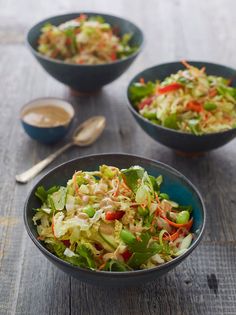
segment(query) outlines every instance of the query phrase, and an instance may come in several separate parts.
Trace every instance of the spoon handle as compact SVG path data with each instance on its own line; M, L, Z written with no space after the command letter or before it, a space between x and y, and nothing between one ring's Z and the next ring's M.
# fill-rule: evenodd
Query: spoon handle
M70 142L55 152L26 171L22 173L15 176L16 181L23 184L27 183L28 181L32 179L37 175L47 166L53 161L61 154L65 151L70 147L74 145L74 143L72 142Z

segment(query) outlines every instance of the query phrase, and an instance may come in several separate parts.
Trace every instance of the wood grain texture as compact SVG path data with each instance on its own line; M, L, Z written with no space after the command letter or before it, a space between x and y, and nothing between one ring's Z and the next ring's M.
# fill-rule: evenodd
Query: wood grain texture
M0 112L0 161L1 165L0 206L0 315L17 314L126 314L236 314L235 296L236 292L236 231L235 227L236 217L235 207L236 203L235 189L236 185L236 153L235 140L222 148L192 159L180 157L167 148L153 141L139 128L126 108L125 90L130 79L139 71L154 64L181 59L210 61L225 64L236 68L235 49L235 18L236 2L232 0L169 0L165 1L157 0L121 0L112 2L108 0L93 1L59 0L55 2L43 0L39 2L27 0L0 0ZM40 145L27 137L20 126L19 117L19 110L22 105L30 100L42 96L54 96L64 98L72 103L77 114L74 126L93 115L102 114L107 117L108 122L104 135L90 148L74 148L64 154L42 173L63 162L81 155L108 152L125 152L142 155L171 165L187 176L197 187L203 195L207 210L207 224L205 236L199 247L184 263L164 277L152 283L146 287L121 290L108 290L93 288L70 278L55 268L42 256L29 239L24 229L22 216L24 201L36 179L25 186L16 185L14 175L28 168L64 144L70 135L61 143L51 146ZM25 33L31 25L48 16L73 11L102 11L131 19L145 31L146 43L143 52L128 72L113 83L102 89L97 95L85 97L74 96L69 89L48 76L35 61L24 45Z

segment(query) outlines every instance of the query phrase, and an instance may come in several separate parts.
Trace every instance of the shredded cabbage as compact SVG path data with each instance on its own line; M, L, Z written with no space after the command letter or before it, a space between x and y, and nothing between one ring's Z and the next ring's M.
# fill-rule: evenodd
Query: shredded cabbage
M121 271L148 268L152 268L160 264L164 263L185 252L191 244L193 237L191 230L193 219L191 215L192 207L180 205L171 199L167 193L161 191L162 176L154 177L150 175L142 168L137 166L122 170L112 166L102 165L97 172L76 172L68 182L66 187L53 186L53 189L45 190L42 186L37 189L36 194L42 202L41 208L37 209L32 221L37 227L39 238L51 252L67 262L83 268L116 271ZM177 224L178 212L181 216L181 224Z
M169 76L162 81L150 82L136 82L130 88L129 92L131 101L136 105L141 115L155 124L161 125L165 127L197 135L226 131L236 127L236 87L229 87L230 80L220 77L206 74L204 66L201 70L184 62L183 62L186 67L184 70L180 70L176 73Z
M100 64L113 62L113 61L124 58L134 53L138 48L129 44L132 37L132 33L125 34L121 37L117 36L111 25L105 22L103 18L99 16L88 17L85 15L81 15L72 21L68 21L58 26L48 23L42 27L39 39L38 52L51 58L62 60L68 63L77 64Z

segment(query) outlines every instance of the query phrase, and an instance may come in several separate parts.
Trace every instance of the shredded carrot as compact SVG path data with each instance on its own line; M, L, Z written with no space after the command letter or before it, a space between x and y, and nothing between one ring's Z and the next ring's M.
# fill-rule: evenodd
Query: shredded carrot
M162 215L161 214L161 218L163 218L168 224L177 228L184 227L188 228L190 229L192 225L193 221L193 218L190 219L187 223L183 224L178 224L168 219Z
M191 229L193 222L193 218L190 219L190 220L185 226L186 229L189 230Z
M211 88L208 93L209 98L210 97L213 97L217 95L217 91L216 88Z
M39 236L38 235L37 240L45 240L45 237L41 236Z
M131 191L131 190L127 185L123 177L123 180L121 184L126 190Z
M179 228L178 230L171 234L168 233L168 235L164 235L163 239L166 240L172 241L176 240L179 236L179 233L181 229Z
M54 238L56 238L54 230L54 224L55 226L54 221L54 214L52 217L52 225L51 225L53 236L54 234Z
M186 60L182 60L181 62L187 69L191 68L191 66Z
M119 183L119 179L117 182L117 186L116 190L113 194L113 197L117 197L119 194L120 190Z
M78 184L76 180L76 172L73 176L73 183L76 194L79 195L79 189Z
M157 192L156 195L156 200L158 203L159 205L160 203L160 202Z
M227 84L228 86L232 85L232 81L233 82L235 78L235 74L232 78L227 80Z
M157 216L161 214L162 213L162 209L158 206L157 207L154 214L156 215L154 216Z
M204 73L206 69L206 67L202 67L200 70L200 73Z
M101 264L98 269L101 270L105 267L106 263L107 262L105 262Z
M145 84L144 78L143 77L139 79L139 81L141 84Z

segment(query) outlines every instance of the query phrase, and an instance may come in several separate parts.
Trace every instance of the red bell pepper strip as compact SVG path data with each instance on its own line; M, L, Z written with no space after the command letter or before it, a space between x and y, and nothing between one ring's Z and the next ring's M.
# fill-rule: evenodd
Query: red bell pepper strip
M117 57L115 52L112 52L110 56L111 60L113 61L117 60Z
M157 91L158 94L163 94L178 90L179 89L183 87L183 85L179 83L174 83L167 85L163 87L160 87Z
M66 45L71 45L72 43L72 39L69 37L67 37L66 40Z
M95 243L94 246L96 249L96 250L100 251L104 248L98 243Z
M71 246L70 245L70 240L62 240L63 244L67 247Z
M144 108L146 106L150 106L153 100L153 96L147 98L146 99L141 102L140 102L138 106L140 110Z
M122 218L125 213L124 211L108 211L107 213L106 211L105 219L109 221L116 220L118 220Z
M192 111L198 112L198 113L202 111L203 109L203 108L202 104L196 101L190 101L189 103L188 101L186 108Z
M126 250L126 251L121 254L121 255L123 258L125 262L129 260L129 259L132 255L132 253L128 250Z

